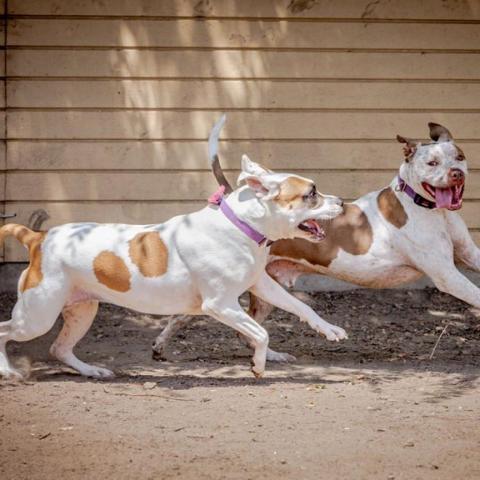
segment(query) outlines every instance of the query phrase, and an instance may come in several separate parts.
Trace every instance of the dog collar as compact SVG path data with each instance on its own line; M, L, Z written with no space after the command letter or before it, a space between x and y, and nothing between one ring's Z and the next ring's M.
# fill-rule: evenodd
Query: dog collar
M224 197L225 187L221 185L218 190L208 198L208 204L218 205L223 214L240 230L253 240L260 246L266 245L268 248L273 242L269 240L263 235L238 217L226 202Z
M405 193L411 198L412 198L415 204L428 209L432 209L436 208L436 203L429 200L425 198L416 192L399 176L397 178L398 183L397 190Z

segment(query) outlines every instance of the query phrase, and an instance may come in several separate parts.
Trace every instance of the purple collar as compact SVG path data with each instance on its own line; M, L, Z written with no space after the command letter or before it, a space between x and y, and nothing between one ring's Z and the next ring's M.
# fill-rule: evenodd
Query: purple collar
M273 242L269 240L262 234L240 219L238 217L226 202L224 195L225 187L221 186L217 191L208 198L209 204L219 205L221 211L235 226L253 240L260 246L266 245L268 248Z
M429 200L425 198L416 192L399 176L397 177L398 183L398 188L397 186L398 191L401 191L407 194L411 198L412 198L415 204L428 209L432 209L436 208L436 203Z

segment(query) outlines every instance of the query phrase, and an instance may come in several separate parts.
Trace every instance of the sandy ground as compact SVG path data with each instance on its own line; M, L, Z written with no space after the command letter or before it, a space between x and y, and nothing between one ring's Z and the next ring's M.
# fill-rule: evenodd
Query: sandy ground
M297 355L297 364L269 365L264 379L255 380L249 370L249 352L232 331L212 320L199 318L169 345L167 362L158 363L151 360L150 345L164 321L105 305L90 332L77 348L80 358L112 368L118 373L114 382L100 382L82 378L48 357L48 347L56 331L29 344L11 344L10 353L23 368L31 368L30 380L22 384L3 383L0 387L0 476L1 480L70 479L268 479L446 479L480 479L480 322L464 304L434 290L419 291L361 291L317 294L311 301L326 318L348 329L350 340L340 344L330 344L288 314L278 311L265 323L271 335L271 347ZM1 318L5 320L15 298L0 294ZM448 323L433 359L428 359L440 334Z

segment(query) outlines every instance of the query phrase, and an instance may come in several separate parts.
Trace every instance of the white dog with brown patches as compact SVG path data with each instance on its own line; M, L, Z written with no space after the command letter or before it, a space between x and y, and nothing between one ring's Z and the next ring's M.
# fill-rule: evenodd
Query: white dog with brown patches
M277 241L271 247L266 271L282 285L292 287L299 276L306 273L320 273L365 287L378 288L391 288L417 279L425 274L431 278L439 290L446 292L480 309L480 290L455 267L458 263L480 272L480 251L473 241L464 222L456 212L461 207L467 168L464 153L455 143L450 132L441 125L429 123L431 142L426 144L398 136L398 140L404 144L405 158L398 175L387 188L366 195L344 206L344 213L325 225L326 241L316 244L299 239ZM188 318L182 317L171 320L154 345L154 351L159 357L167 340ZM272 306L251 293L250 315L260 322L271 312ZM294 356L269 350L268 359L274 361L294 361ZM218 181L228 188L217 160L213 167Z
M316 242L323 239L324 235L316 220L332 219L342 212L342 201L338 198L319 194L311 180L296 175L270 172L244 156L239 182L247 182L228 197L191 214L175 217L163 224L146 226L82 223L59 226L46 233L34 232L21 225L8 224L0 228L0 244L5 236L13 235L29 249L30 265L20 276L17 301L9 321L0 323L0 374L4 376L19 375L9 363L5 348L8 341L28 341L49 331L62 311L64 320L63 328L50 350L56 357L85 376L107 378L114 374L109 370L84 363L74 355L73 348L89 329L96 314L99 300L151 314L207 314L236 330L249 339L255 349L252 371L258 377L264 372L268 340L268 333L242 309L238 302L239 295L248 290L268 302L297 315L333 342L347 337L345 331L321 319L314 311L291 295L264 272L269 252L265 240L300 237Z

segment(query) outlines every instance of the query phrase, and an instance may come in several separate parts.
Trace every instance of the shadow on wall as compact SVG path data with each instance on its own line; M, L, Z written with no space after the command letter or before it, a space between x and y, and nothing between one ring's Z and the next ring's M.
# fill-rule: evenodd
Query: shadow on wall
M10 110L9 135L26 141L9 141L8 149L9 168L8 197L12 208L21 210L19 220L25 224L34 209L45 208L52 217L46 227L70 221L153 222L198 208L217 186L208 169L206 140L211 127L222 111L228 111L228 120L222 135L222 159L230 180L234 181L243 152L273 168L308 172L325 192L337 194L349 199L388 183L396 171L402 150L393 141L396 132L411 136L426 136L426 122L432 120L457 128L464 124L463 138L479 138L478 122L464 120L466 113L450 113L456 108L480 109L478 86L473 83L458 84L438 81L454 77L477 78L480 73L469 55L444 53L448 50L471 48L475 25L416 21L414 17L445 19L459 11L477 18L476 4L460 4L428 13L420 3L410 12L400 5L363 0L347 8L327 1L299 0L218 3L213 1L150 3L128 5L131 16L114 18L126 11L112 12L103 4L60 6L55 18L12 18L8 32L9 44L23 46L10 54L8 95ZM381 18L410 17L410 22L385 22ZM158 14L167 8L168 16Z

